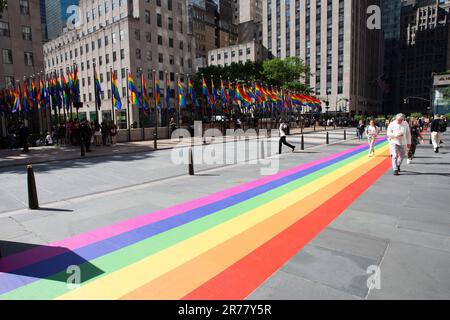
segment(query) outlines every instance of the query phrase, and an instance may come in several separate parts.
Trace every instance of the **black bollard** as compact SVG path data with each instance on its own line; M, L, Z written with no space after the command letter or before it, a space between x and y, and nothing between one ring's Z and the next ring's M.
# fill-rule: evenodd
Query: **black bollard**
M194 174L194 169L193 156L193 152L192 148L189 148L189 175L193 176Z
M314 123L314 131L316 131L316 123Z
M326 132L326 144L329 144L329 132Z
M39 206L37 193L35 180L33 168L30 164L27 167L27 173L28 191L29 209L34 210L39 209Z
M301 150L305 150L304 143L304 136L302 133L301 138Z
M344 130L344 140L346 140L347 139L346 134L346 130Z
M81 157L85 157L86 149L85 151L85 146L83 141L82 138L80 142L81 150Z

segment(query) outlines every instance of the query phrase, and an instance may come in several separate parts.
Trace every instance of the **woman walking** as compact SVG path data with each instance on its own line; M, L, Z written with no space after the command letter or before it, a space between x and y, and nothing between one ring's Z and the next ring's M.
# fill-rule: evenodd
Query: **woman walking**
M423 143L423 136L422 138L420 127L418 123L417 119L412 118L411 121L410 129L411 133L411 145L409 149L408 154L407 164L411 164L413 159L415 155L416 148L418 144Z
M366 132L365 130L368 139L369 147L369 157L373 157L375 153L375 143L376 139L380 132L380 130L376 125L374 120L370 120L369 126L366 128Z

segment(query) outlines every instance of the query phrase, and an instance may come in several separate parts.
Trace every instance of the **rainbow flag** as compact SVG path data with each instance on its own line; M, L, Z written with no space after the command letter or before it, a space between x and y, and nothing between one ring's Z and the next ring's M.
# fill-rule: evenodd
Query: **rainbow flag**
M214 97L211 94L204 78L202 80L202 88L203 94L209 105L212 107L215 103Z
M120 110L122 109L122 105L121 100L119 89L117 84L117 80L114 72L112 72L111 81L111 82L112 102L113 106L116 110Z
M54 300L84 299L130 299L243 300L293 257L340 215L390 168L389 146L384 137L376 141L377 157L367 157L368 145L359 145L283 171L194 200L132 218L62 240L4 257L0 261L0 300L27 299ZM82 281L75 289L68 284L68 266L78 266Z
M129 96L129 100L132 105L136 105L140 107L142 107L142 106L137 88L135 86L133 78L131 72L129 72L128 75L128 84Z
M28 112L27 111L32 109L33 107L33 103L30 97L28 87L28 81L25 81L24 84L23 96L22 103L22 107L24 112Z
M258 98L259 96L259 100L262 102L266 102L267 100L267 98L264 92L262 87L256 81L255 86L255 93Z
M198 106L198 103L194 87L191 79L188 79L188 93L190 98L192 102L195 106Z
M231 103L230 97L226 89L225 88L223 81L222 79L221 82L221 95L223 103Z
M40 95L39 104L41 109L44 110L46 109L47 99L48 95L47 91L45 87L45 85L42 79L41 78L39 83L40 91L39 97Z
M101 105L101 103L103 94L100 81L98 75L96 71L94 71L95 93L97 105L97 106L100 111ZM63 76L64 78L64 75Z
M20 84L19 82L18 87L16 92L14 92L14 99L12 113L21 112L22 110L21 97L22 97Z
M155 79L155 105L160 111L161 109L161 93L159 84L159 80L157 79Z
M148 111L150 107L150 99L148 95L147 85L144 74L142 74L142 89L143 105L144 109Z
M184 108L186 107L186 103L185 98L184 89L181 83L180 79L178 79L178 101L180 108Z

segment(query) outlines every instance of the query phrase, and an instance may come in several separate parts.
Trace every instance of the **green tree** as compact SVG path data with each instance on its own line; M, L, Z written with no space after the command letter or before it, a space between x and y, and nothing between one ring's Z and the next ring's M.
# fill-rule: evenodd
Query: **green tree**
M301 59L297 57L288 57L290 58L283 59L277 58L269 60L264 61L262 73L269 82L274 85L282 86L288 83L298 82L310 73L309 66L305 65Z
M7 8L7 0L0 0L0 12L1 14L4 10L5 9Z
M285 83L282 87L285 89L291 90L302 94L309 94L313 93L313 92L312 88L311 88L305 84L299 81L293 81L291 82Z

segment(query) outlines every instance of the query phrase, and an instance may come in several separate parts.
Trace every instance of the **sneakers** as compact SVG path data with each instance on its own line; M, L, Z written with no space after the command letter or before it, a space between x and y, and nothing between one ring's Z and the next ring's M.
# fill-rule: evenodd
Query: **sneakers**
M435 149L435 153L439 153L439 147Z
M409 166L412 162L412 160L411 159L407 159L407 163Z
M375 154L371 152L370 154L369 152L369 157L373 157L374 155Z
M292 152L295 152L296 147L295 146L292 148Z
M394 176L399 176L399 171L398 170L394 170Z

